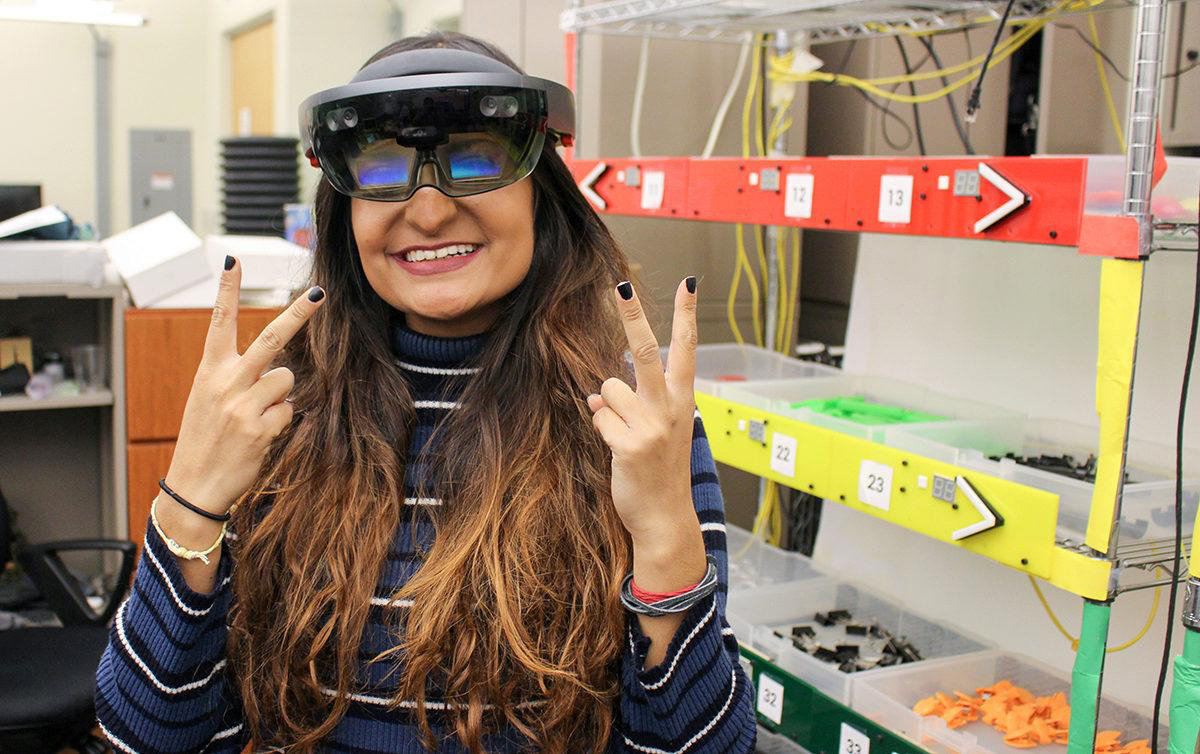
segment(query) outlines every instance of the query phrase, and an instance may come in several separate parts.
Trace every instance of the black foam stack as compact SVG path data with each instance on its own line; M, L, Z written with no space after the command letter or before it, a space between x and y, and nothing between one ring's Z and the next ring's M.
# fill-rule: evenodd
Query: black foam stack
M233 137L221 140L222 196L223 226L225 234L284 236L284 205L297 202L299 194L298 161L298 140L290 137L253 137Z

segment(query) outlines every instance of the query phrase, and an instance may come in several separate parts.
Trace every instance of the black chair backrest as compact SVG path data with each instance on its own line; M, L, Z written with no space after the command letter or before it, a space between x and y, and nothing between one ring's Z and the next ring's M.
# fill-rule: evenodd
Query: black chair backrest
M8 507L2 491L0 489L0 571L4 570L8 563L12 561L12 532Z

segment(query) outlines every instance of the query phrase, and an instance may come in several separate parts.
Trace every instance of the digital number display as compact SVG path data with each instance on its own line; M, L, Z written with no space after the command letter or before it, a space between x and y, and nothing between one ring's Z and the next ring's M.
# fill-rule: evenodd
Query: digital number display
M980 175L978 171L968 170L956 170L954 174L954 179L953 194L956 196L976 196L979 194L980 182Z
M932 494L934 498L950 503L953 503L955 499L957 484L955 479L935 475L933 479L933 485Z

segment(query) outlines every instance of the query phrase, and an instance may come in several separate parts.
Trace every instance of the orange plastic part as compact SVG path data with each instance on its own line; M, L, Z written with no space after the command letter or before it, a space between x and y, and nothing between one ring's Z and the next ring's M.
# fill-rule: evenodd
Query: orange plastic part
M976 697L957 690L953 698L941 691L917 702L912 709L919 715L940 717L948 728L955 729L979 720L1004 734L1005 744L1017 748L1032 748L1045 744L1067 744L1070 712L1067 694L1060 692L1046 696L1039 696L1006 680L1001 680L990 686L975 689ZM1110 730L1098 732L1095 742L1095 754L1149 754L1148 739L1132 741L1121 746L1121 731Z

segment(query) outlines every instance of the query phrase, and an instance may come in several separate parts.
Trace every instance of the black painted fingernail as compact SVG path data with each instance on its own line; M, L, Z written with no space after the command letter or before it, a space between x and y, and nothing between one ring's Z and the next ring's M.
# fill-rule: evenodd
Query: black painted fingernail
M696 290L696 286L697 280L695 276L689 276L685 278L685 284L687 289L690 294L694 294Z
M227 271L232 269L234 265L236 260L232 256L226 255L224 262L224 269Z
M323 299L325 295L325 291L319 286L313 286L308 293L308 300L315 303Z
M617 290L622 299L627 301L632 299L633 295L633 289L632 285L629 281L625 281L618 284Z

